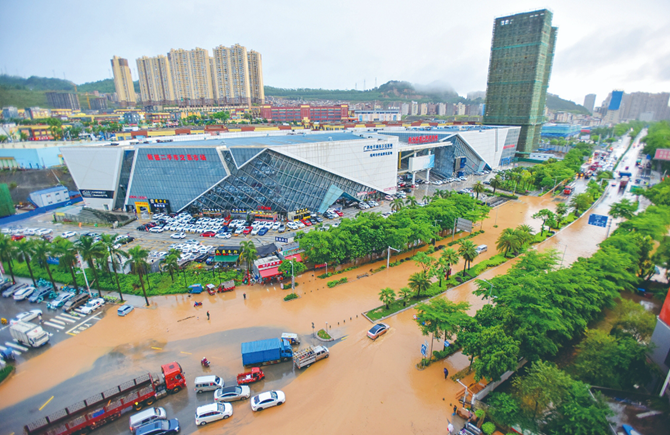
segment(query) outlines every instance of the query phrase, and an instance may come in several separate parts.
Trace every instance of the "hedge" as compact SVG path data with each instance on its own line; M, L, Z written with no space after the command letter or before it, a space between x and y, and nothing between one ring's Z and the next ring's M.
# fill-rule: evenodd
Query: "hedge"
M4 368L0 369L0 383L6 379L13 371L15 366L7 364Z
M329 281L327 284L328 287L331 288L336 286L337 285L345 283L348 281L347 277L344 277L339 280Z

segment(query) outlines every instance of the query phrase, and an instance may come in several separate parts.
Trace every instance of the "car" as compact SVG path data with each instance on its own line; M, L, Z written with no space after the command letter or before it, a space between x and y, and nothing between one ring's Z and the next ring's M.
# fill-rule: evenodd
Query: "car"
M18 301L20 300L24 300L30 296L34 291L35 287L31 286L27 286L15 292L13 295L14 300Z
M203 426L208 423L231 417L233 414L233 406L229 403L214 403L206 405L200 406L196 409L195 416L195 424L198 426Z
M51 292L51 288L49 287L38 287L32 294L29 298L29 302L34 303L41 303Z
M209 238L217 236L215 235L217 234L213 231L206 231L201 234L201 237L207 237Z
M42 310L38 309L34 309L29 311L17 314L15 318L10 321L10 326L20 321L25 322L29 322L37 318L42 316Z
M268 227L263 227L258 231L258 235L261 236L266 235L268 231Z
M135 431L135 435L163 435L176 434L180 431L179 422L177 418L169 420L155 420L152 422L144 425L139 428Z
M174 239L184 239L186 236L184 232L179 232L171 235L170 237Z
M333 228L335 228L339 227L340 223L341 222L334 222L332 225Z
M344 216L343 215L343 212L341 210L335 209L334 212L336 214L340 217Z
M245 227L241 226L239 226L234 233L235 236L238 236L244 233Z
M283 224L282 224L278 227L277 231L280 233L282 233L286 231L286 226Z
M285 401L285 394L280 390L273 390L265 392L253 397L250 401L252 411L260 411L270 407L282 405Z
M73 237L77 235L77 232L75 231L66 231L61 234L62 239L63 238L68 238Z
M63 312L69 312L83 305L88 302L90 298L90 294L87 292L82 292L67 301L63 306Z
M124 317L125 316L134 310L134 306L133 306L129 304L125 304L123 305L117 309L117 312L118 316Z
M388 331L389 327L387 324L381 323L377 323L379 324L375 324L372 328L371 327L367 334L370 339L375 340L380 336L384 334Z
M480 254L487 251L487 245L480 245L476 247L475 250L478 253L476 254Z
M231 233L227 232L223 232L225 233L220 233L216 234L215 238L224 239L230 239L231 237Z
M296 224L297 229L301 229L306 227L307 225L302 221L298 221L294 223Z
M38 230L35 233L35 235L39 235L41 236L51 234L53 233L53 229L43 228Z
M257 235L259 232L261 228L265 228L258 225L254 227L252 227L251 234L252 235Z
M250 234L253 230L253 227L251 226L249 226L243 229L242 234L246 235Z
M281 222L277 221L278 222L274 222L271 228L271 229L275 230L278 230L281 226L282 225Z
M47 308L54 309L60 308L61 307L68 301L75 296L75 293L66 291L67 292L61 292L53 301L48 304L47 303Z
M25 236L21 234L22 235L14 234L16 235L12 235L11 240L13 241L17 241L21 240L25 238Z
M22 288L27 286L27 284L22 284L18 283L20 284L15 284L9 287L3 291L2 296L3 298L7 298L11 297L14 293Z
M163 229L165 228L157 226L155 227L150 228L149 232L154 233L161 233L165 230Z
M86 303L84 306L80 307L78 311L83 314L87 315L91 313L99 308L103 305L105 304L105 300L102 298L95 298Z
M217 402L228 402L246 399L250 398L250 387L243 385L238 385L236 386L226 387L215 390L214 395L214 400Z

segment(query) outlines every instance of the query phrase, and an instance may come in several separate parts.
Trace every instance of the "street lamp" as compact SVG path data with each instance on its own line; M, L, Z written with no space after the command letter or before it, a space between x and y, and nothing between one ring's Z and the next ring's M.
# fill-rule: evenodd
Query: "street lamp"
M490 285L490 288L488 296L490 299L492 291L494 285L488 281L484 279L479 279L482 281Z
M387 263L386 267L387 269L389 268L390 256L391 250L398 252L400 252L400 250L393 248L389 246L388 245L387 252L388 252L387 257Z
M562 256L561 261L559 267L560 268L562 268L562 266L565 256L567 249L567 245L561 244L559 242L559 245L561 245L565 246L563 255Z

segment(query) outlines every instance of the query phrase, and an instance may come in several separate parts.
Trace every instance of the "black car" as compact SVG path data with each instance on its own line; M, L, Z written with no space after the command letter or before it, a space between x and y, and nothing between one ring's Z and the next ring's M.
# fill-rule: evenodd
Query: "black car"
M314 219L319 223L322 223L323 221L323 219L319 217L315 217Z
M6 289L7 289L13 285L15 284L10 280L9 280L0 285L0 292L5 290Z
M171 420L156 420L152 422L142 426L135 431L136 435L162 435L175 434L180 431L179 423L177 419L173 419Z

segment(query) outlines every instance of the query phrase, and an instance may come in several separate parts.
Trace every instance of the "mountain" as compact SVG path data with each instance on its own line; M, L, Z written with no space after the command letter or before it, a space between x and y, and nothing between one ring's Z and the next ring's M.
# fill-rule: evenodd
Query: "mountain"
M49 78L33 76L26 79L21 77L5 75L0 75L0 87L7 89L43 91L71 91L74 89L74 85L71 81L55 78Z
M93 91L97 91L100 93L115 93L115 88L113 79L109 78L93 82L88 82L77 86L78 92L87 92L92 93ZM140 93L139 81L133 81L135 93Z
M591 113L583 106L575 103L571 101L562 99L557 95L547 93L546 105L550 110L559 111L569 112L579 114L590 115Z

